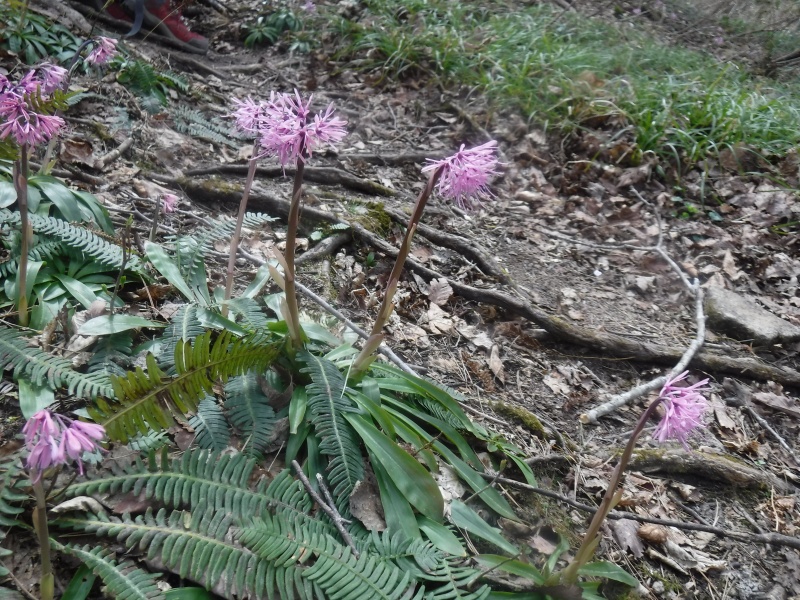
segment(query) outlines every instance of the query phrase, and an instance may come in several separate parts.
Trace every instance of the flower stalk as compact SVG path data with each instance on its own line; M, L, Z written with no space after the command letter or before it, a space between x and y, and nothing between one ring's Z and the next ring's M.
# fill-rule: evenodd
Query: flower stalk
M570 564L561 573L555 573L549 583L574 584L577 580L579 569L590 561L599 542L599 533L601 525L623 494L620 485L623 474L629 463L637 441L647 423L658 407L663 404L665 409L664 414L654 434L654 438L660 442L670 439L678 440L688 449L687 439L691 432L703 426L702 418L707 408L707 403L701 392L709 390L705 386L708 378L687 387L679 387L674 385L688 377L688 370L678 375L668 378L658 397L641 415L610 478L609 484L599 507L595 513L578 551Z
M17 306L19 317L19 325L27 327L29 320L27 285L28 255L32 232L29 220L28 209L27 179L28 173L28 145L23 143L20 149L20 158L14 164L12 175L17 196L17 202L20 214L21 230L21 238L20 257L17 275L17 293L18 297Z
M40 548L41 577L40 582L40 600L54 600L54 577L50 552L50 547L46 499L41 473L31 470L32 486L37 506L33 510L33 522Z
M443 171L443 167L439 167L431 175L425 187L418 196L414 209L410 218L404 238L401 244L392 270L387 285L383 300L369 337L353 364L351 369L352 373L362 373L376 357L375 352L383 339L382 330L389 320L394 308L393 300L396 293L402 271L411 249L411 243L428 201Z
M241 237L241 232L248 201L255 175L257 164L259 143L257 140L254 144L250 160L248 166L248 171L242 196L239 207L235 229L231 242L226 273L226 285L224 295L224 299L221 311L223 317L227 317L229 308L228 303L232 296L233 283L235 262Z
M299 311L295 283L295 250L297 230L299 225L300 202L302 193L302 182L304 170L304 160L298 157L287 224L287 229L284 272L285 292L287 311L290 318L287 322L290 336L294 346L298 348L302 346L303 336L299 322Z

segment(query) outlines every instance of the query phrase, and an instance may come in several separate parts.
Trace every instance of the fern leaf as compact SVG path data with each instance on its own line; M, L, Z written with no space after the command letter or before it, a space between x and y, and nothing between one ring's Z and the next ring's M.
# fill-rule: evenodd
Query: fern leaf
M220 451L226 448L230 440L230 431L222 411L213 397L206 397L199 403L196 415L191 418L189 424L195 431L195 444L200 448L210 450Z
M320 439L320 452L331 457L328 478L340 510L348 505L348 499L355 485L365 475L359 437L342 415L347 412L359 412L359 410L344 393L347 381L334 363L306 352L301 352L298 357L307 366L300 371L310 375L312 383L307 386L308 400L308 410L317 435Z
M253 450L257 452L263 452L270 443L273 430L277 421L274 410L260 388L257 377L253 373L231 379L225 387L226 399L224 406L225 411L230 423L246 437L244 448Z
M302 578L318 585L328 598L339 600L395 600L422 597L422 589L414 596L414 582L408 572L404 573L390 562L379 560L376 556L365 553L356 558L348 547L336 541L333 537L315 531L301 530L284 520L268 517L255 519L251 525L243 527L239 538L242 544L250 548L261 557L284 567L297 566L313 562L312 566L302 569Z
M132 518L127 513L120 518L110 517L104 514L61 518L54 522L58 526L114 538L128 547L141 550L149 561L159 564L183 578L189 579L225 597L273 597L271 584L276 578L276 568L267 561L231 540L236 524L226 512L211 509L201 502L193 512L159 510L156 514L149 508L144 515Z
M160 341L162 345L158 354L159 364L164 370L170 370L174 365L174 361L175 347L180 340L189 340L194 339L202 335L205 330L201 324L197 317L197 306L192 304L187 304L180 307L171 320L169 325L165 329Z
M113 559L114 551L100 547L93 548L88 545L81 547L74 545L60 546L61 550L79 559L103 580L109 594L118 600L160 600L166 597L157 585L156 580L160 577L160 573L150 573L136 567L132 561L125 561L119 564Z
M255 459L244 454L224 455L193 448L160 469L148 469L148 465L139 460L125 469L119 469L113 474L86 481L76 481L65 490L69 496L89 495L101 493L113 495L131 493L136 496L143 494L145 499L164 503L174 508L188 508L193 511L203 500L214 510L223 511L242 521L254 515L261 515L268 511L294 522L313 523L315 519L309 514L313 504L301 483L293 478L288 470L284 470L268 484L264 481L251 490L249 484L256 463ZM327 534L336 532L332 525L323 524Z
M235 338L230 332L223 332L212 344L210 331L195 339L193 345L182 340L177 342L174 353L176 376L167 378L158 366L152 354L147 356L147 371L139 368L123 377L112 377L115 401L100 399L88 410L94 419L105 427L110 437L123 441L136 434L167 427L172 424L174 414L186 415L196 410L200 400L210 393L215 382L254 370L264 371L279 355L281 342L271 342L270 338L255 334L242 338Z
M122 268L123 264L127 270L136 272L144 273L142 263L138 256L129 254L126 259L121 247L104 239L88 229L53 217L36 215L29 215L30 224L34 232L58 240L68 247L79 251L86 256L115 269ZM19 215L5 210L0 217L0 222L4 221L15 225L19 225Z
M81 397L92 398L111 395L114 391L111 382L104 372L85 374L73 370L71 361L48 354L39 348L29 345L30 340L23 331L0 327L0 369L13 369L14 379L25 378L38 385L49 385L53 390L66 386L70 394Z
M422 576L426 581L439 583L438 587L430 590L425 596L425 600L485 600L491 592L489 586L483 585L474 590L470 589L481 575L479 570L461 564L463 560L455 557L443 557L438 566L435 570ZM432 588L432 583L427 585Z

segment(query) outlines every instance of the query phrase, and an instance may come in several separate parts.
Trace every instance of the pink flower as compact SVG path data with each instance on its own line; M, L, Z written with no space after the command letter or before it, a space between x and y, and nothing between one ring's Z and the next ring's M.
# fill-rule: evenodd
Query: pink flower
M49 141L66 124L61 117L36 113L29 108L25 98L16 94L8 92L0 96L0 117L4 122L0 124L0 140L12 135L18 144L33 146L40 143Z
M179 199L176 195L167 193L162 195L162 205L164 213L171 213L176 210Z
M473 209L481 206L481 199L493 197L487 185L491 177L499 173L495 170L498 165L496 155L497 141L492 140L480 146L467 150L463 144L458 152L451 157L441 160L428 159L429 164L423 168L421 172L432 172L434 177L438 173L437 191L443 197L454 201L462 209Z
M310 118L310 106L313 96L304 101L296 90L294 95L288 94L271 94L270 99L263 108L264 115L259 127L262 152L259 156L276 156L283 167L296 161L305 159L312 156L313 151L324 145L332 146L342 140L346 135L346 121L333 116L334 109L332 104L328 106L324 113L315 115L313 121Z
M237 128L244 133L258 133L262 124L265 119L265 111L268 107L265 102L256 102L250 97L243 100L233 98L233 102L236 107L231 116L235 118Z
M116 54L116 46L118 41L112 38L99 36L93 40L93 47L90 53L86 56L85 61L91 64L100 65L105 64L111 60Z
M309 0L307 0L301 7L303 10L309 13L313 13L316 12L317 8L313 1Z
M42 75L41 90L43 94L51 94L56 90L61 88L67 77L68 71L63 67L49 63L44 63L38 67Z
M671 439L677 439L688 449L687 439L690 433L698 428L704 427L703 416L707 409L707 402L701 392L709 391L709 387L703 387L710 381L706 379L687 387L677 387L675 384L685 379L689 373L686 371L667 381L660 392L659 399L664 402L664 415L654 433L654 438L661 442Z
M23 428L23 432L26 445L31 449L38 439L45 438L49 439L55 437L60 432L60 428L54 421L49 410L44 409L35 413L27 422Z
M41 85L41 81L36 76L36 70L30 70L21 78L16 87L16 90L24 94L34 94Z
M82 456L84 452L93 452L100 448L96 442L105 437L105 429L100 425L75 421L64 416L52 413L46 408L32 415L23 429L26 445L30 451L26 463L27 468L38 477L41 472L56 465L66 464L70 461L76 461L81 474L83 474Z

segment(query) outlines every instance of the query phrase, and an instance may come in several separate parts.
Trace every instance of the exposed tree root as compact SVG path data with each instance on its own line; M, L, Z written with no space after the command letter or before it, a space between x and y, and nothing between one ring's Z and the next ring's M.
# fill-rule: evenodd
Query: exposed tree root
M592 349L601 354L636 361L674 366L680 359L686 349L640 341L603 331L593 330L576 325L560 315L552 315L535 306L525 298L510 295L497 289L478 288L447 279L454 292L465 299L480 303L490 304L527 319L536 324L561 341ZM771 366L753 357L736 357L708 352L699 352L691 362L692 367L711 373L726 374L762 381L774 381L785 385L800 386L800 372L792 369ZM397 256L397 248L356 222L343 221L337 215L306 206L303 210L303 218L321 222L347 224L361 241L392 257ZM189 196L199 201L239 203L238 193L219 190L211 190L200 182L187 178L176 179L154 175L158 180L178 183ZM288 216L289 202L259 191L251 195L249 207L283 217ZM423 265L410 257L406 263L407 267L428 280L444 278L442 274Z

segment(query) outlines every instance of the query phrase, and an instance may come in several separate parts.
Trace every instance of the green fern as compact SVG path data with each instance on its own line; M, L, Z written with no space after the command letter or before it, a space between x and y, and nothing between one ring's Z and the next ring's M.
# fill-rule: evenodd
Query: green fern
M173 422L173 414L185 415L196 410L201 399L213 392L213 385L219 380L225 381L232 377L254 370L265 371L278 356L282 343L257 334L238 339L228 332L223 332L212 344L210 331L195 339L193 345L185 341L178 341L175 348L175 377L167 377L157 364L152 354L147 355L147 371L139 368L123 377L112 377L115 400L97 399L95 407L89 407L89 411L95 421L102 423L111 438L123 441L136 434L169 427Z
M191 304L187 304L180 307L170 321L160 339L161 347L158 353L158 361L161 368L167 371L174 367L175 348L179 341L195 339L204 333L205 329L197 317L198 306Z
M124 561L118 564L114 557L115 551L99 547L68 545L64 546L57 544L58 549L79 559L101 578L106 586L108 594L119 600L160 600L166 597L156 582L162 574L156 573L150 573L139 568L131 561Z
M131 548L137 548L145 554L147 560L159 563L182 578L189 579L227 597L273 597L271 584L284 575L283 569L278 570L267 561L231 540L237 524L230 515L200 502L192 512L159 510L156 514L150 509L143 515L133 518L127 513L120 518L110 517L104 514L60 518L55 521L56 526L92 533L99 537L111 537Z
M215 510L224 511L243 521L253 515L260 515L268 511L298 522L312 522L311 510L312 502L299 481L293 479L289 471L285 469L270 482L263 481L250 490L250 483L257 460L244 454L227 455L192 448L179 457L157 467L154 452L150 456L149 465L138 459L126 469L117 468L116 473L86 481L76 481L64 491L71 496L98 494L144 494L144 498L164 503L174 508L187 508L193 511L203 499ZM335 531L331 525L324 525L329 534Z
M316 433L320 440L320 452L330 457L328 478L340 510L347 506L349 497L356 483L364 478L364 468L360 443L360 439L344 417L344 413L360 411L345 394L346 380L334 363L305 351L298 354L299 360L307 366L300 371L310 375L312 382L306 388L308 396L308 411Z
M113 395L113 388L107 375L102 372L84 374L73 370L71 361L45 353L40 348L30 345L34 342L22 331L0 327L0 369L13 369L14 379L25 378L38 385L48 385L54 389L66 387L71 395L89 398Z
M433 584L439 584L436 588L429 591L425 596L425 600L483 600L489 596L491 589L486 585L482 585L473 590L469 589L474 586L481 574L479 570L463 565L463 560L455 557L444 557L439 562L436 569L422 576L423 580L430 582L429 587Z
M216 451L220 451L226 448L230 440L230 431L222 410L213 397L206 396L199 404L196 414L188 422L195 432L195 438L194 442L199 448Z
M269 399L263 394L257 378L253 373L231 379L225 387L226 400L224 406L225 412L230 422L245 438L243 451L263 452L269 445L274 427L277 421L273 407L269 403Z
M415 593L415 583L410 574L405 572L389 561L384 561L375 555L363 553L356 558L350 549L324 533L297 527L286 520L265 516L242 528L239 541L261 557L285 568L312 563L301 571L303 579L318 585L328 598L340 600L382 600L421 599L425 588L421 588Z
M267 318L263 311L263 307L255 299L243 297L244 298L232 298L228 304L231 314L236 317L239 324L249 331L256 331L265 328L268 322Z
M28 254L29 260L47 262L51 260L55 257L65 254L65 246L59 241L48 241L46 242L41 242L29 250ZM9 279L16 275L18 268L20 247L17 239L17 243L11 243L9 249L10 255L8 259L0 263L0 279Z
M175 129L182 133L187 133L197 138L234 148L238 148L241 142L231 138L231 125L216 119L209 119L199 111L181 105L172 111Z
M29 221L34 232L61 242L69 248L79 251L86 256L112 268L119 269L125 264L125 268L131 271L143 273L142 261L134 254L129 254L127 261L123 261L123 249L119 246L104 239L86 228L49 216L29 215ZM20 214L3 209L0 213L0 224L5 223L15 226L20 226Z

